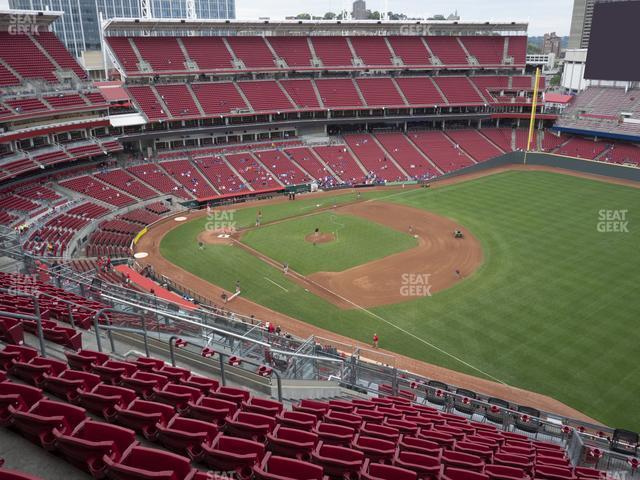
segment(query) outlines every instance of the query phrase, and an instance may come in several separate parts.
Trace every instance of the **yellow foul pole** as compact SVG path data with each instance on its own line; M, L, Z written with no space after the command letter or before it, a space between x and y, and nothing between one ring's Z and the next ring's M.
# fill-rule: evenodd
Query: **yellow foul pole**
M539 86L540 76L540 70L539 66L536 70L532 102L531 111L530 123L528 137L527 146L524 157L524 162L526 165L526 160L527 152L531 151L531 146L535 124L537 103L538 97Z

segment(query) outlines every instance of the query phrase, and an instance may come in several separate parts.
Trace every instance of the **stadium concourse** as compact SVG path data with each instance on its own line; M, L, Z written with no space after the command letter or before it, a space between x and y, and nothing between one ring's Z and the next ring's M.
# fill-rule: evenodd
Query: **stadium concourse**
M95 83L49 29L59 13L0 12L0 268L0 436L0 451L9 466L29 473L0 468L0 479L60 478L165 479L251 478L304 480L330 478L469 480L605 479L610 471L637 473L638 434L476 391L474 383L456 386L392 364L384 352L367 351L362 344L350 352L316 339L273 334L267 318L206 304L196 292L178 287L149 270L137 272L131 248L148 226L210 206L276 197L289 193L352 187L426 184L513 152L530 150L635 168L640 165L638 147L619 138L604 140L561 132L541 93L534 99L534 75L526 68L527 24L510 23L437 22L430 31L400 22L284 22L273 28L268 22L109 20L105 26L105 50L115 68L108 84ZM613 108L601 91L581 100L607 129ZM527 146L529 117L535 103L537 119L531 144ZM17 14L34 28L28 32L11 30Z

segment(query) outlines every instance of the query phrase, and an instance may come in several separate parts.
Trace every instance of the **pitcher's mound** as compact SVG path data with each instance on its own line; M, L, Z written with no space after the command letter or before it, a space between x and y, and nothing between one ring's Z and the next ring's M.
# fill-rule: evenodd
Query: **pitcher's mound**
M307 242L320 244L323 243L327 243L331 242L335 240L335 235L332 233L313 233L306 236L305 239Z

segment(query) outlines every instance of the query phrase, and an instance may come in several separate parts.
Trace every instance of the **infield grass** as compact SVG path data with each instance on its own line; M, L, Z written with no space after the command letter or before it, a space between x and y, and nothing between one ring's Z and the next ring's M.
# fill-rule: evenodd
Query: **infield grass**
M390 228L355 216L326 212L299 218L261 227L247 232L242 238L242 242L248 245L282 264L287 262L292 269L304 275L320 272L339 272L417 246L417 240L408 234ZM314 244L304 239L317 228L322 233L331 233L335 239L331 242Z
M511 171L433 190L421 189L406 191L385 199L442 214L465 226L482 242L485 263L471 277L432 297L371 309L385 321L358 310L341 310L288 281L282 273L236 247L209 244L204 252L198 252L196 238L204 225L198 221L187 223L170 232L161 243L162 255L200 277L229 289L240 279L244 297L310 323L369 343L374 331L380 336L380 346L418 359L549 395L611 426L640 430L640 303L640 190L548 172L521 172ZM597 230L600 210L627 210L628 233L602 233ZM269 216L289 217L297 201L269 207ZM371 192L372 197L387 195ZM305 262L306 255L295 262Z

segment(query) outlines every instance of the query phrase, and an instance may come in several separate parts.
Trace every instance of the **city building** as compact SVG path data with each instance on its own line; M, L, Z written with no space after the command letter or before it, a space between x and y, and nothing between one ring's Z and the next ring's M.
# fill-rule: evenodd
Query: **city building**
M587 48L590 34L594 6L597 0L574 0L569 39L568 48L573 49Z
M80 58L84 52L100 50L99 19L99 11L105 19L122 17L127 18L141 17L140 0L9 0L9 5L11 9L63 11L64 15L52 24L53 29L71 53ZM235 18L235 0L195 0L197 18L210 19L227 18L231 19ZM153 18L186 18L186 0L150 0L151 10Z
M553 53L556 58L560 57L561 45L561 37L557 36L556 31L551 33L545 33L543 39L542 54L548 54Z
M357 20L364 20L368 17L367 13L366 4L365 0L355 0L353 3L352 15L352 19Z

